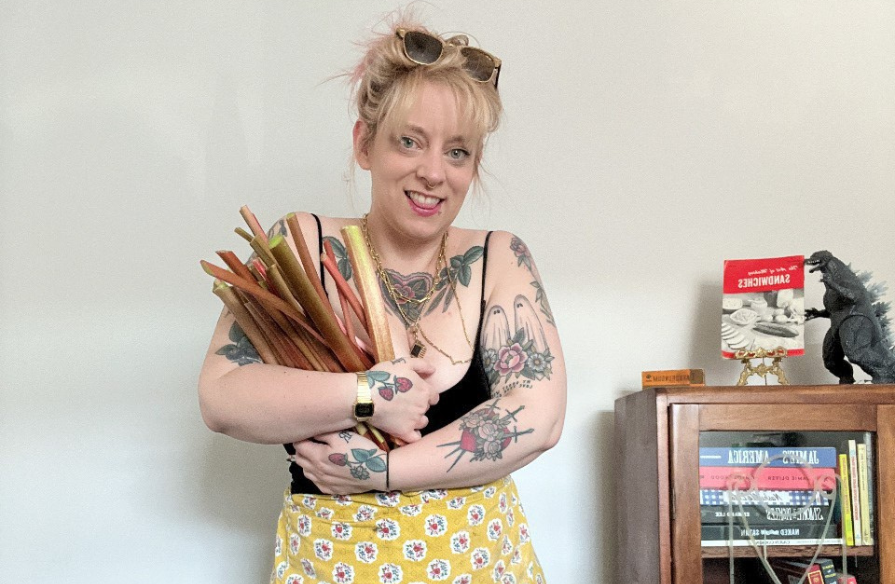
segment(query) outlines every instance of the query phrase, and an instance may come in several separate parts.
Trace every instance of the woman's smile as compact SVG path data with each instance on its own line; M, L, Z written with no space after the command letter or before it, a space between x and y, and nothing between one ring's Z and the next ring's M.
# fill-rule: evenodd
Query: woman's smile
M442 202L442 199L416 191L405 191L405 195L408 199L413 210L418 214L426 217L434 215L439 211Z

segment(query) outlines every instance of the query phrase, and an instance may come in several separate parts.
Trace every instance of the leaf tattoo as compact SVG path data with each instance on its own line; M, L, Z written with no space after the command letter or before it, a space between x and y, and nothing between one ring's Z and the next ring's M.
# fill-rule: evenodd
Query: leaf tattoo
M370 478L370 472L380 473L385 471L387 467L384 456L376 449L351 449L349 453L334 453L329 455L328 459L333 463L339 466L348 466L352 476L359 480L366 480Z
M257 351L236 321L234 321L231 326L228 335L232 343L223 346L214 353L224 356L229 360L236 363L240 366L256 363L261 363L262 361Z
M433 312L437 306L443 302L442 313L448 309L454 297L454 289L457 282L468 288L471 282L472 270L472 265L483 257L484 250L483 246L473 246L463 254L459 254L449 259L449 265L442 269L440 282L436 294L427 310L426 314Z

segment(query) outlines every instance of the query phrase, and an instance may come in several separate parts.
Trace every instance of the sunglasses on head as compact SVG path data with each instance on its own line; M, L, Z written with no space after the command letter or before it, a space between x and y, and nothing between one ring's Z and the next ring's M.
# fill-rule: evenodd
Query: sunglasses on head
M452 37L445 41L438 37L425 32L409 30L398 28L395 35L402 40L405 56L416 64L423 65L430 65L438 61L443 54L445 43L458 47L461 53L466 59L464 69L471 78L479 82L486 83L492 81L496 89L501 67L500 59L481 49L468 46L468 38L464 35L459 35Z

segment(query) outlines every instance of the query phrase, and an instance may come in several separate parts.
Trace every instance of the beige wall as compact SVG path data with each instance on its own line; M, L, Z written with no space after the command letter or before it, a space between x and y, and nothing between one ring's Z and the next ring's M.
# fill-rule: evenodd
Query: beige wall
M266 582L279 499L288 479L281 449L242 444L204 429L194 396L197 373L219 306L197 260L242 244L230 233L245 202L268 222L294 209L349 216L365 210L364 176L352 203L343 186L352 124L341 82L322 82L357 58L351 42L395 4L388 1L40 2L0 0L0 500L0 579L4 582L198 582ZM566 431L559 446L516 475L548 575L553 583L611 582L614 517L611 498L613 399L638 388L641 369L703 366L712 384L734 383L739 367L719 359L718 317L722 260L806 253L825 248L895 286L895 4L887 1L742 0L547 2L433 2L425 10L437 29L470 31L505 63L500 83L508 116L488 155L488 198L463 212L465 225L513 230L533 249L554 307L569 365L570 397ZM803 384L832 381L820 366L819 346L826 324L811 323L808 355L788 365L790 378ZM821 284L808 277L808 304L820 302Z

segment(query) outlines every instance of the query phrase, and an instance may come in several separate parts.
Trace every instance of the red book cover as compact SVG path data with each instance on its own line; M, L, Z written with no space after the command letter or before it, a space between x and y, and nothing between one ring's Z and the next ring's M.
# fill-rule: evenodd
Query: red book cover
M804 355L804 256L786 256L788 257L738 260L726 260L724 266L721 329L722 342L721 351L724 358L735 358L738 351L774 350L779 347L785 349L789 356Z
M699 466L699 489L736 489L745 491L754 488L760 489L799 490L814 490L816 482L820 489L827 491L832 490L835 484L835 470L831 468L785 467L713 467Z

